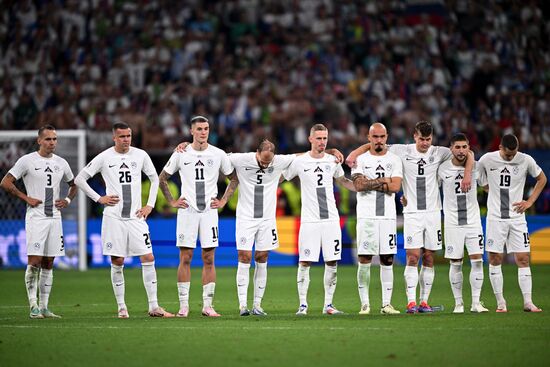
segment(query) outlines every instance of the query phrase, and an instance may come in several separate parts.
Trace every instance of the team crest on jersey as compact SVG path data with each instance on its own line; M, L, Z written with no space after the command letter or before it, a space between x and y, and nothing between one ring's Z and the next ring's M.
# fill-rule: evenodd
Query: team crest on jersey
M311 252L310 253L310 249L305 249L304 252L305 255L308 256L309 256Z
M268 173L273 173L274 169L274 167L269 167L267 170Z
M430 162L428 163L433 163L435 159L434 158L433 156L430 156L428 161Z
M183 233L180 233L178 236L178 240L181 242L184 240L185 236Z
M362 245L363 249L367 249L369 245L368 240L367 242L366 240L362 242Z
M408 236L407 239L407 243L410 244L411 244L413 240L412 236Z
M239 243L242 247L243 246L246 244L246 237L242 237L239 239Z
M493 246L494 242L494 240L492 239L488 239L487 242L487 246Z
M387 163L385 167L385 168L387 171L391 171L393 167L391 163Z
M330 171L330 166L329 165L325 165L325 169L326 171Z
M106 246L108 249L112 249L113 245L111 242L107 242L106 245Z
M452 253L454 249L453 246L447 246L446 248L448 253Z
M41 246L40 243L34 243L33 245L35 249L40 249Z
M55 165L54 167L54 171L57 172L59 172L60 168L59 166Z
M514 166L512 170L512 171L514 175L518 175L519 171L519 167L518 166Z
M136 169L137 167L137 163L133 161L132 160L131 164L130 164L133 169Z
M213 159L208 159L207 162L208 167L213 167L214 163Z
M313 171L316 172L323 172L323 171L319 166Z

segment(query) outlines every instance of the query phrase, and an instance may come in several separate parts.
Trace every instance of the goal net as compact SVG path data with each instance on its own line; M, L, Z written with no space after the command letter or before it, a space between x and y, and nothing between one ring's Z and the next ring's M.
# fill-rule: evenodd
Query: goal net
M24 202L0 189L0 267L7 268L18 268L26 266L27 262L25 223L26 206ZM79 192L69 207L62 210L63 227L65 250L66 255L55 259L55 265L59 268L87 270L86 233L86 200L85 195ZM1 131L0 136L0 180L21 156L37 150L37 130L31 131ZM55 153L65 159L69 164L75 177L85 165L86 157L86 148L85 131L77 130L57 130L58 142ZM61 183L60 197L65 197L68 191L68 185ZM24 187L22 180L18 180L15 185L24 192Z

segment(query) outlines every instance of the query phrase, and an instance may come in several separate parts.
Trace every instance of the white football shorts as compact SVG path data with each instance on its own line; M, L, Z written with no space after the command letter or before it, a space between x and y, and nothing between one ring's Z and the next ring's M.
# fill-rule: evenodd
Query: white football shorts
M103 247L103 255L121 257L140 256L152 253L152 245L148 225L146 221L142 219L127 219L123 220L103 215L101 235Z
M299 233L299 261L310 262L319 262L321 247L322 249L324 262L341 260L342 245L341 242L341 230L339 221L324 221L326 222L301 223Z
M404 249L411 249L424 248L433 251L442 250L441 214L440 211L434 211L431 212L404 213Z
M484 250L484 239L481 225L477 226L445 226L444 240L445 244L445 258L450 259L462 259L464 256L464 249L465 247L469 255L483 254Z
M278 235L275 218L270 219L248 220L240 220L237 216L236 223L236 246L237 250L251 251L254 244L256 251L266 251L273 250L279 247Z
M358 218L356 226L357 238L357 255L388 255L397 253L396 219L384 219Z
M177 230L176 228L177 240L177 247L196 248L197 239L199 239L202 248L210 248L217 247L219 243L218 220L218 213L216 209L211 209L204 212L198 212L194 209L190 207L184 209L179 209L177 215Z
M526 252L530 252L530 243L527 224L525 220L523 219L507 221L501 221L488 219L486 226L486 251L496 253L504 253L504 247L506 246L507 253Z
M56 257L65 255L65 251L63 239L62 224L61 218L35 218L25 220L27 251L27 256L37 256Z

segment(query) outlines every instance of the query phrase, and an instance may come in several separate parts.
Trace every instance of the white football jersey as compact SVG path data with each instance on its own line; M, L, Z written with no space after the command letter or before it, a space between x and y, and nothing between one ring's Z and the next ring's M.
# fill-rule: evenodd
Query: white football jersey
M528 174L534 177L538 177L542 170L531 156L518 152L511 161L504 160L500 155L499 151L487 153L480 158L479 163L479 169L482 179L483 185L488 184L489 188L488 201L488 219L505 220L512 219L525 218L525 214L516 212L513 207L512 204L523 200L523 195L526 178Z
M466 193L462 192L460 187L464 176L464 167L454 165L451 159L442 163L439 168L438 174L443 190L443 200L444 222L446 226L481 226L479 206L477 200L477 182L479 179L479 174L476 163L472 172L472 188Z
M435 211L441 211L441 202L437 177L437 171L440 164L445 161L451 158L452 154L449 148L440 146L431 146L426 153L419 153L415 144L396 144L389 146L389 150L400 157L402 161L404 174L403 179L403 190L404 194L407 199L407 206L404 208L403 213L409 213Z
M236 214L238 218L245 219L268 219L275 218L276 214L277 188L279 180L283 171L288 168L296 156L294 155L275 155L273 160L266 169L260 168L256 158L256 153L253 152L249 153L236 153L228 155L236 172L239 182L238 200Z
M382 156L373 155L369 152L360 155L357 159L357 166L351 170L352 175L357 174L362 174L368 179L374 179L382 177L403 177L403 165L401 159L396 155L388 151ZM386 193L375 191L363 191L357 193L357 218L375 218L380 219L387 218L396 219L395 193Z
M130 147L128 152L124 154L119 153L115 151L114 146L102 152L93 159L83 170L92 177L99 172L105 181L107 195L117 195L120 200L115 206L105 206L103 215L120 219L136 219L136 211L142 207L141 197L142 189L142 171L149 177L158 177L154 166L148 154L144 151L138 148ZM148 205L154 206L158 189L158 185L156 189L151 191L148 200Z
M42 157L37 151L26 155L18 159L14 166L8 172L17 179L22 179L28 196L42 201L42 203L35 207L27 206L26 219L37 218L61 218L60 212L55 206L55 200L60 199L60 181L69 182L75 178L66 160L54 154L50 158Z
M344 176L344 172L340 163L336 163L336 158L326 152L322 158L314 158L308 153L296 157L288 169L283 172L285 179L290 180L297 176L300 178L301 198L301 222L308 222L331 221L339 220L339 216L334 195L334 191L333 178L338 178Z
M199 212L203 212L209 209L212 199L218 195L218 188L217 184L220 170L226 175L229 175L233 170L231 163L226 153L219 148L209 145L205 150L201 151L194 150L190 144L184 153L173 153L163 170L172 175L178 170L181 178L181 197L185 198L190 207Z

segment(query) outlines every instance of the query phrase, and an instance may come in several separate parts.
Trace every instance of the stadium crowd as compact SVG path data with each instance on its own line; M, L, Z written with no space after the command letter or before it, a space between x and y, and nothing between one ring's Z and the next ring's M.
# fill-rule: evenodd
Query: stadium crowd
M550 145L550 28L542 1L490 1L483 4L467 1L434 2L428 12L418 16L407 2L292 0L175 1L167 0L137 1L6 1L0 22L1 54L0 129L35 129L46 120L60 129L87 129L90 155L112 145L110 127L121 119L134 127L134 144L154 154L165 153L190 133L187 121L195 114L208 116L212 124L211 143L227 151L250 151L260 136L271 136L282 153L307 148L307 131L314 122L325 122L331 132L331 143L345 151L365 141L370 122L379 120L389 127L393 143L408 141L415 122L423 118L432 122L439 142L444 145L453 132L464 131L478 154L497 149L501 133L516 132L524 149L548 149Z

